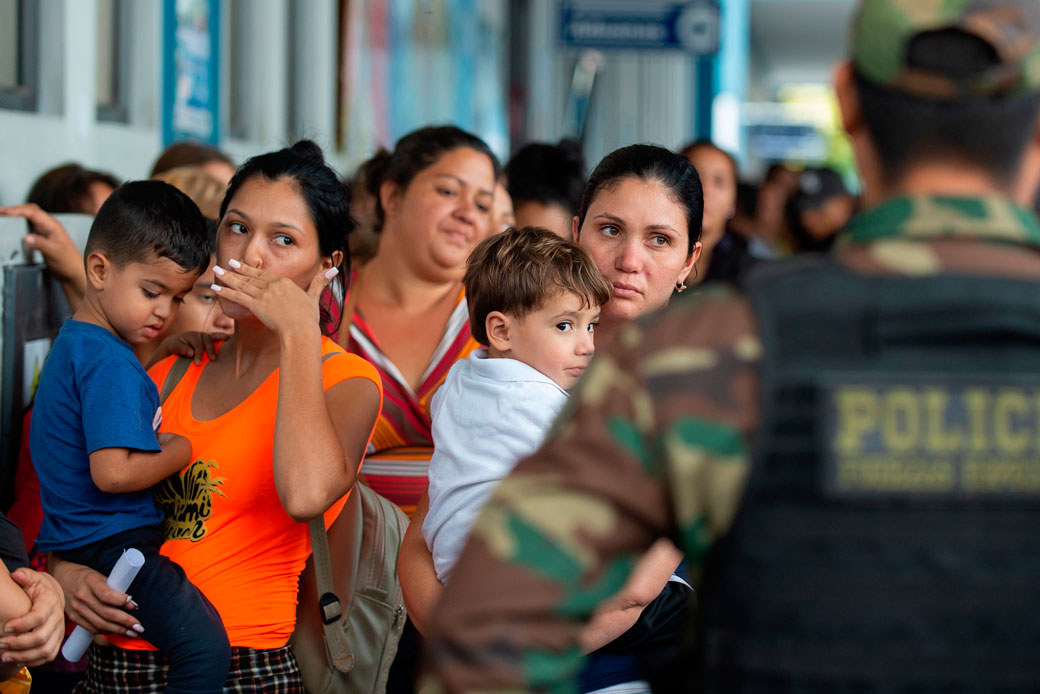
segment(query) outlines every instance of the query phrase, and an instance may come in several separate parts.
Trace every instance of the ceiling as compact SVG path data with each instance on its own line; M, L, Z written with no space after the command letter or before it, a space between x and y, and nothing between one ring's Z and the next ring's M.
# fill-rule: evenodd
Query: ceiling
M848 29L855 3L851 0L750 0L751 77L749 86L752 91L767 92L784 82L791 81L821 82L828 80L833 64L847 55Z

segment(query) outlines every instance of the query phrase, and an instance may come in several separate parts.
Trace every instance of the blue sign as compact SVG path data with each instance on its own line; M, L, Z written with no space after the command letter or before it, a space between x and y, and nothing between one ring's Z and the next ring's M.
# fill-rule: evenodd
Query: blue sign
M219 145L220 136L219 101L219 30L220 0L163 0L163 66L162 133L164 146L181 139L195 139Z
M698 0L683 3L667 2L636 2L601 0L564 0L560 5L560 39L564 46L572 48L592 48L604 50L679 50L698 55L717 53L719 36L719 5L713 0Z

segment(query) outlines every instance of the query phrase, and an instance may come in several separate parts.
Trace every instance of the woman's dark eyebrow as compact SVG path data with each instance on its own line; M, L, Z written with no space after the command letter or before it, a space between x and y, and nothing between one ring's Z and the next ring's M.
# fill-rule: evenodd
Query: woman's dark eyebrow
M646 227L647 230L655 231L660 230L668 230L676 234L679 234L678 230L671 226L666 224L657 224ZM595 216L594 219L604 218L619 224L624 224L624 220L614 215L604 212Z
M453 174L447 173L439 173L434 175L437 177L446 177L451 179L463 186L469 187L469 185L465 180ZM488 195L493 196L493 190L482 189L478 189L478 194L483 195Z
M286 228L294 230L298 232L303 233L300 228L290 223L278 221L271 224L272 227L279 228ZM247 221L249 221L250 217L242 211L235 208L229 208L227 212L236 214L236 215L241 217Z

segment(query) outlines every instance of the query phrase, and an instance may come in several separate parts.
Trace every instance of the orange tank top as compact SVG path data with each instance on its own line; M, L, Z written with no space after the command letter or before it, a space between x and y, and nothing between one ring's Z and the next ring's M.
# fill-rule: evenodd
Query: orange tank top
M293 521L279 502L273 478L273 446L278 387L278 369L242 403L216 419L201 422L192 417L190 402L206 361L200 366L192 365L163 405L163 431L179 434L191 441L194 462L155 488L156 501L165 513L163 528L166 540L160 552L179 564L196 587L212 602L223 620L231 645L259 649L284 647L294 630L299 576L311 551L307 524ZM323 385L325 390L349 378L365 378L376 384L382 397L381 381L374 367L356 355L348 354L328 338L323 338L322 355L336 354L323 362ZM168 358L151 369L150 375L160 387L174 361ZM151 648L138 639L111 638L116 645L137 651ZM342 498L325 515L326 527L336 518L347 497Z

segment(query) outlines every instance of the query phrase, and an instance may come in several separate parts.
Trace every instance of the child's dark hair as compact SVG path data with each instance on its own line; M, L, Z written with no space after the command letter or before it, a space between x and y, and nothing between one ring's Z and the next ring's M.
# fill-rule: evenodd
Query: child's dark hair
M194 202L186 195L174 187L161 181L147 180L128 182L117 188L102 205L93 221L85 248L85 257L94 252L102 252L119 268L133 262L147 262L152 255L171 260L184 269L203 273L210 263L210 247L205 219Z
M498 180L501 174L499 162L486 143L478 137L455 126L432 126L416 130L399 139L391 155L369 171L369 192L376 197L377 231L381 230L386 218L379 193L380 186L387 181L392 181L403 191L415 176L438 161L443 154L461 148L469 148L487 156L493 166L494 180Z
M356 225L350 214L350 196L334 171L326 165L320 147L310 140L301 140L290 147L250 158L236 171L229 184L220 209L220 218L223 219L229 204L243 183L258 176L272 182L282 179L291 179L305 201L318 234L320 252L324 256L330 256L336 251L342 251L343 261L340 267L341 274L346 275L351 267L347 237Z
M648 182L659 182L668 188L672 197L684 210L688 226L688 257L692 255L701 232L703 213L703 192L698 173L686 157L658 146L638 144L618 149L604 157L591 175L584 191L579 216L579 228L582 224L592 202L602 189L610 189L625 179L634 178Z
M602 305L610 299L612 288L583 248L542 227L514 227L483 240L470 255L463 281L469 309L471 333L479 344L489 345L485 321L491 312L498 311L520 318L539 308L550 298L564 292L573 292L582 298L586 307Z

